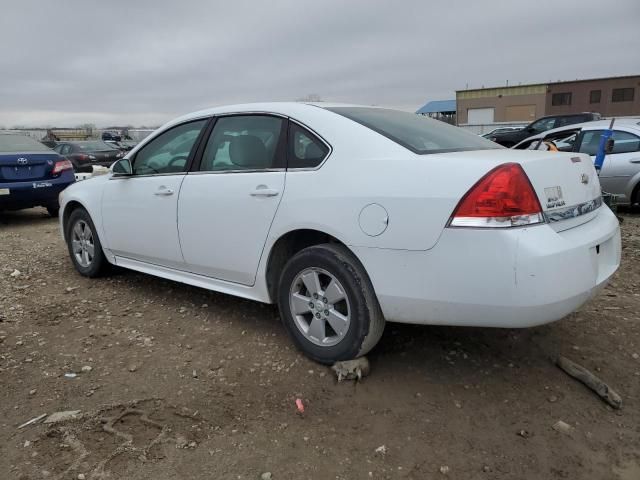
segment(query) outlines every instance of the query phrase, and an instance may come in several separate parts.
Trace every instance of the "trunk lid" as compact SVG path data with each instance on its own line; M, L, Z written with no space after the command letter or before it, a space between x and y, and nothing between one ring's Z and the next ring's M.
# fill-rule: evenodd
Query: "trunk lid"
M60 156L54 152L49 153L35 152L33 153L0 153L0 182L16 182L47 179L51 178L54 163L60 159Z
M544 212L552 227L558 231L564 230L587 222L595 216L595 210L600 206L601 198L601 189L597 173L589 156L582 154L551 152L532 152L526 158L519 161L532 184Z

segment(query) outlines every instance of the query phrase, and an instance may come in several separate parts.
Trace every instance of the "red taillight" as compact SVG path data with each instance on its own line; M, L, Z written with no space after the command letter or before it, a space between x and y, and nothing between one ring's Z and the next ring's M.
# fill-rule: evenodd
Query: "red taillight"
M75 159L81 162L84 162L89 160L91 158L87 155L83 154L77 154L76 156L75 154Z
M499 166L490 171L467 192L454 211L449 226L460 227L507 227L527 225L544 222L540 203L526 174L520 165L516 163L508 163Z
M57 175L66 170L73 169L73 167L72 163L68 160L63 160L61 161L57 161L54 165L52 172L52 175Z

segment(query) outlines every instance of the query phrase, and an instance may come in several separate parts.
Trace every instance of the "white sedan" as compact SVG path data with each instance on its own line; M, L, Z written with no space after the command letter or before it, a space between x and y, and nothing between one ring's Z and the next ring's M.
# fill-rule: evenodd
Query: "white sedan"
M83 276L96 277L114 265L266 303L278 303L284 325L297 346L312 359L325 363L357 357L374 348L387 322L493 327L527 327L560 319L581 306L603 286L619 266L621 249L618 220L601 201L600 184L588 155L511 150L447 124L413 114L381 108L326 104L270 103L216 108L183 116L163 126L113 165L111 173L72 185L61 194L61 225L73 265Z

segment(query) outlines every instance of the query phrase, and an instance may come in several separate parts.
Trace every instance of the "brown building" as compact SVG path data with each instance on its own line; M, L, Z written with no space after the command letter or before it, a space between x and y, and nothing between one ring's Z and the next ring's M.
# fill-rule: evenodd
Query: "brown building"
M464 90L456 91L457 120L459 125L486 124L501 122L514 122L527 123L546 115L588 112L599 112L603 117L640 115L640 75L560 82L553 83Z

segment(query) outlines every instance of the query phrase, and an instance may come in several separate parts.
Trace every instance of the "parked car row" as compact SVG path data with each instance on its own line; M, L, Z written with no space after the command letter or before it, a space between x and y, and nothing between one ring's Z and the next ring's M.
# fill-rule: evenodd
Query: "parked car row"
M567 125L599 120L602 118L599 113L584 112L586 113L549 116L541 117L523 128L517 130L507 131L496 131L484 137L506 147L511 147L533 135L539 134L545 131Z

